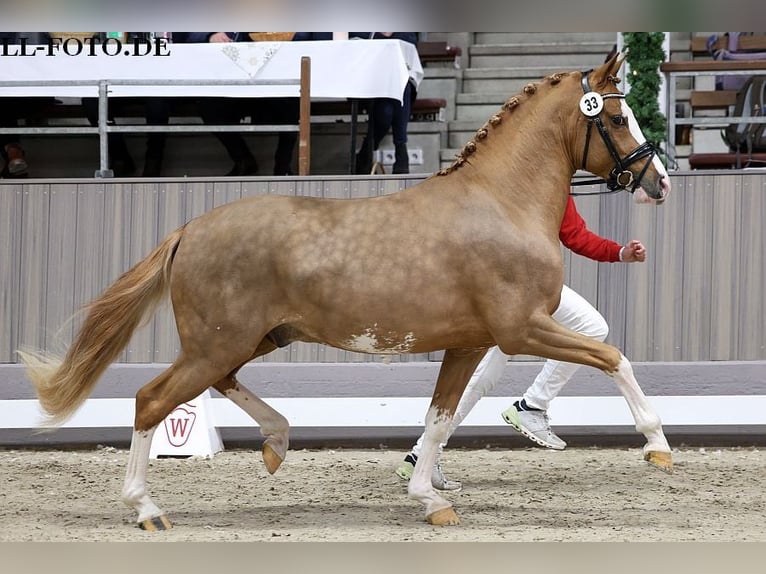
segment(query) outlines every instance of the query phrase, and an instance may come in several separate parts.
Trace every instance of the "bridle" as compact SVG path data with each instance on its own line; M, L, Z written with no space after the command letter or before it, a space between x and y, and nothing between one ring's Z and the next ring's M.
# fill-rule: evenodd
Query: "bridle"
M631 194L639 187L642 179L657 152L656 148L649 141L641 144L623 158L621 158L613 142L600 117L600 113L603 109L603 102L600 107L596 106L594 115L590 115L581 105L581 109L587 118L588 125L582 163L582 169L587 171L586 164L593 125L595 124L607 149L615 163L606 181L607 186L610 191L628 190ZM582 102L587 102L588 97L598 100L614 98L624 99L625 95L621 93L611 93L599 94L591 90L588 78L589 73L593 70L589 70L582 73L582 86L584 94ZM644 158L648 158L645 163L637 179L634 179L633 174L627 169L630 165Z

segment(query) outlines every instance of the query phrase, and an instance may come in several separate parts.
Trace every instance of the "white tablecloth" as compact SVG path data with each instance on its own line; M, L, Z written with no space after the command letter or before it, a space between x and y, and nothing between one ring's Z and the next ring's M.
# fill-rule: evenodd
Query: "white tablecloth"
M170 80L297 80L300 76L300 63L302 55L311 57L311 99L365 98L384 97L401 100L406 83L411 77L417 85L422 80L423 71L415 46L398 40L347 40L334 41L204 44L169 44L169 56L107 56L97 50L95 56L86 55L70 56L60 51L51 56L45 55L48 50L40 50L30 57L6 56L0 58L0 96L46 96L71 97L98 96L97 86L40 86L2 87L2 81L27 81ZM128 86L112 85L109 96L219 96L248 97L298 97L299 85L208 86Z

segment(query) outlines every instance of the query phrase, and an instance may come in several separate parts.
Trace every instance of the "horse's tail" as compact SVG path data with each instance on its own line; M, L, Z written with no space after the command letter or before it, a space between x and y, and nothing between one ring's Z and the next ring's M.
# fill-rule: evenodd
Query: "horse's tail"
M142 322L158 305L168 289L171 266L178 245L183 233L183 226L172 233L143 260L121 276L96 299L84 307L87 314L84 322L63 361L53 356L19 351L19 356L26 367L27 374L34 386L48 423L60 424L72 415L91 393L100 377L109 365L129 342L133 333Z

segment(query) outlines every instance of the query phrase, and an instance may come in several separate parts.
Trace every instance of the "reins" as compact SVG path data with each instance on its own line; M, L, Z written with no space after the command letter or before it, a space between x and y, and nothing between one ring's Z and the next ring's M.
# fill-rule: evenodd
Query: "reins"
M610 189L607 191L581 192L570 192L569 195L574 196L588 196L603 195L615 193L622 191L621 187L616 189ZM600 185L606 183L606 180L599 178L600 179L579 180L570 182L570 187L589 185Z

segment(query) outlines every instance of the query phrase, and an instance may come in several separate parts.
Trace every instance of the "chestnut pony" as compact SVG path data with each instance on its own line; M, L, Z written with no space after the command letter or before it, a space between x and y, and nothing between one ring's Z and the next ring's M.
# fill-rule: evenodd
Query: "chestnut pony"
M468 379L488 348L497 344L506 354L526 354L592 366L612 376L628 402L638 430L646 436L645 459L664 469L672 468L670 449L658 418L638 386L630 364L618 349L565 329L550 316L558 305L563 279L563 264L558 235L572 176L579 167L604 178L611 189L627 189L643 200L664 201L670 189L669 177L650 144L646 143L616 83L622 55L616 54L596 70L553 74L509 99L465 146L452 166L399 193L374 198L342 200L275 196L250 197L216 208L169 234L153 252L129 270L87 306L87 317L62 361L28 352L20 354L51 424L61 423L84 402L105 370L129 341L135 329L169 290L182 349L174 364L137 392L133 433L122 499L137 512L138 525L149 530L169 529L172 523L147 494L146 477L151 439L158 424L175 408L212 386L253 416L265 438L261 456L270 474L276 471L288 452L288 420L236 381L237 371L249 361L295 341L316 342L355 352L401 354L446 350L425 423L425 442L408 489L409 496L423 503L427 521L436 525L458 524L456 511L430 485L431 468Z

